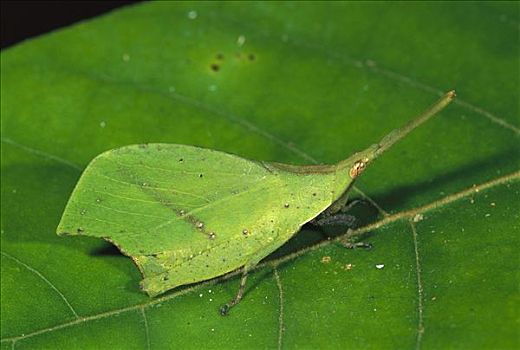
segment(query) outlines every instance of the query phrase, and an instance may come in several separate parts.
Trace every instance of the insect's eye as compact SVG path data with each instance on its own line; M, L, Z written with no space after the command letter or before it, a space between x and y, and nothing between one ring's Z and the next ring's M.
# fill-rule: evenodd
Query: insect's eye
M366 167L368 160L369 159L362 159L364 160L359 160L355 162L353 166L350 170L349 174L352 179L354 179L360 175L364 170Z

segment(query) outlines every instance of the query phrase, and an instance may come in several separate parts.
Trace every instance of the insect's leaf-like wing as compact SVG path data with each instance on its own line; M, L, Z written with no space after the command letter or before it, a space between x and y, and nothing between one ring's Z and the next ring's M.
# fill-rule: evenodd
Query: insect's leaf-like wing
M247 160L227 153L183 145L153 144L129 146L103 153L91 162L80 179L70 199L58 228L58 234L86 235L104 238L114 244L125 254L131 257L142 272L144 279L143 287L152 296L177 286L211 278L233 270L247 263L254 256L267 255L291 237L301 225L316 216L333 201L332 189L335 177L335 166L313 167L290 167Z

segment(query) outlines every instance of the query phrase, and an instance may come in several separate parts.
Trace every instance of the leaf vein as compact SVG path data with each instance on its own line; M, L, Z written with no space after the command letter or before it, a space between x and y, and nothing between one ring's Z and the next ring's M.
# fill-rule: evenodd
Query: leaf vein
M145 187L149 189L168 192L174 192L185 195L190 196L194 198L201 199L209 203L211 201L205 197L177 190L172 188L170 189L159 187L147 185L146 186L140 185L136 183L131 182L117 179L113 177L104 174L98 173L95 174L98 176L100 176L112 181L127 185L135 186L140 188Z
M17 258L3 251L0 251L1 254L9 259L22 266L28 270L33 273L46 283L50 287L55 291L64 302L77 320L79 316L73 307L63 293L48 279L40 272L36 269L23 262Z
M157 204L157 201L128 197L114 194L110 192L97 190L93 189L87 189L89 190L93 192L94 192L107 195L111 197L127 200L133 201L137 201L147 203ZM184 207L197 207L195 206L197 205L174 202L162 202L162 204L168 205L175 204Z
M422 277L422 272L420 260L420 255L418 243L418 236L416 228L413 222L409 221L411 227L414 246L415 262L416 277L417 289L417 313L418 319L416 341L416 350L420 350L425 329L424 326L424 301Z
M29 153L43 158L52 160L65 165L81 172L82 168L75 164L65 159L51 154L31 147L21 144L7 137L1 136L1 142L8 144L25 151Z
M285 331L284 320L284 293L280 277L276 266L274 266L273 271L274 271L274 275L279 294L279 304L280 304L279 308L278 331L278 343L277 341L278 350L282 350L283 336Z
M86 205L94 207L100 207L105 209L123 214L138 216L154 218L164 220L168 219L168 217L158 216L156 215L133 212L125 210L121 210L117 209L98 203L97 204L85 202L86 201L76 201L82 205Z
M145 336L147 347L148 350L150 350L151 346L151 345L148 322L145 309L146 308L142 307L140 309L142 316L144 324L145 332Z

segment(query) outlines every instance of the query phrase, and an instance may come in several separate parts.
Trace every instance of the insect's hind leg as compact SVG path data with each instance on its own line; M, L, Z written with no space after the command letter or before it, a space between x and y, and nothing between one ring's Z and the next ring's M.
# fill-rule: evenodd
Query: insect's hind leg
M247 265L243 267L242 278L241 276L240 284L238 292L234 298L229 302L228 303L221 306L219 310L221 315L224 316L228 315L230 309L234 306L239 303L242 298L245 291L245 287L248 275L249 270Z
M242 272L239 289L235 297L231 301L224 305L220 307L219 311L222 316L228 315L230 309L235 306L240 302L243 297L245 293L245 289L248 273L253 270L260 261L278 248L285 242L278 239L278 235L272 237L273 241L268 245L262 248L256 252L251 256L249 260L244 266Z

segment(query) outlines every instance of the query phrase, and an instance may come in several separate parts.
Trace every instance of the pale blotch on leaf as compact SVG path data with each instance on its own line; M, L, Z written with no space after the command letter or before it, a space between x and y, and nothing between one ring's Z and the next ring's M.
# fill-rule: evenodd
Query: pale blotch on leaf
M345 270L351 270L354 266L353 264L349 263L347 264L345 264L344 267Z
M415 223L422 221L424 219L424 215L420 213L416 214L413 218L412 221Z
M237 39L237 45L240 47L244 45L246 41L246 37L244 35L240 35Z
M329 256L323 256L321 260L322 263L327 264L331 262L331 257Z

